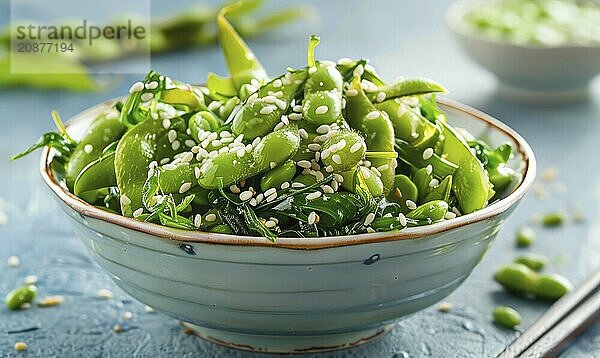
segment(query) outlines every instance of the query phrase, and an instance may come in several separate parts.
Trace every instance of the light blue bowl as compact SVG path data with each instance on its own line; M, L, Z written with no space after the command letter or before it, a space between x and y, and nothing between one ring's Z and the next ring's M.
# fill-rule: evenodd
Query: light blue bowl
M389 331L395 320L425 308L443 299L464 281L489 248L502 225L534 180L536 169L534 156L530 147L519 135L502 123L469 107L446 100L440 100L442 109L446 111L450 123L485 135L494 144L510 142L517 153L509 165L521 174L515 190L505 198L477 212L425 227L412 228L397 232L321 238L280 238L275 245L262 238L177 230L134 220L95 208L69 193L50 170L49 162L54 150L44 150L41 161L41 174L63 210L71 217L77 234L96 260L111 276L119 286L138 300L189 324L202 337L234 348L267 352L305 352L341 349L364 343ZM105 103L77 115L68 126L69 133L77 139L95 116L113 104Z
M585 98L589 91L589 85L593 78L600 73L600 45L581 45L577 44L551 47L547 47L538 45L516 44L505 41L492 39L477 33L466 24L465 15L471 9L483 0L461 0L452 4L448 10L446 16L447 24L457 39L460 45L472 60L495 75L498 80L499 93L507 98L521 102L546 103L559 103L575 101Z

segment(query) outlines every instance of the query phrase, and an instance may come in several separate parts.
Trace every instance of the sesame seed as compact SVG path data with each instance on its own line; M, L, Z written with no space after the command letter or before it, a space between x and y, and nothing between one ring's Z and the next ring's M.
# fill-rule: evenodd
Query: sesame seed
M305 184L298 182L292 182L291 185L292 188L301 188L305 187ZM266 193L265 194L266 196Z
M216 214L212 213L205 215L205 220L209 222L213 222L217 220Z
M150 101L154 96L154 94L149 92L144 92L140 97L140 99L144 102Z
M437 306L437 310L440 312L446 313L453 309L453 305L449 302L442 302Z
M262 100L266 103L274 104L277 99L275 96L268 95L268 96L263 97Z
M314 175L318 182L324 179L324 174L322 172L318 171L316 171ZM329 166L325 169L329 172L330 172L329 170L330 168L332 173L333 169L331 166Z
M274 110L274 107L272 106L266 106L262 108L259 113L265 115L271 114Z
M429 164L428 166L427 164L426 170L427 174L430 174L428 175L432 174L433 170L433 168L431 164Z
M330 149L326 149L321 152L321 157L323 160L328 158L331 154L331 150Z
M286 125L289 125L289 120L287 116L286 115L282 115L281 120L282 123Z
M403 226L407 226L407 220L404 214L403 213L399 213L398 218L399 223Z
M333 188L331 186L327 185L323 185L322 188L323 192L330 194L333 194L335 192Z
M381 177L381 173L380 172L376 167L372 167L371 170L377 177Z
M356 89L352 88L350 89L345 92L346 94L346 96L351 97L358 95L358 91Z
M182 184L179 189L179 193L182 194L188 191L191 187L191 183L190 182L186 182Z
M144 84L141 82L136 82L130 87L129 92L131 94L142 91L144 88Z
M287 182L282 183L280 187L282 188L280 189L286 189L290 187L290 183L286 181Z
M122 205L126 206L131 204L131 200L124 194L120 196L120 201L121 205Z
M332 157L332 161L336 163L337 164L341 164L341 159L340 155L336 154L335 153Z
M173 164L165 164L164 166L163 164L163 169L168 170L172 170L177 169L177 166Z
M424 160L428 160L429 159L433 156L434 152L432 148L426 148L423 152L422 156Z
M310 67L308 70L309 74L312 74L316 72L317 71L316 67Z
M117 324L116 323L113 327L113 331L116 333L119 333L123 331L123 329L121 325Z
M129 320L133 318L133 313L129 311L125 311L122 316L123 319L125 320Z
M278 79L274 80L272 84L274 88L277 88L282 86L283 85L281 79Z
M330 126L326 124L322 125L320 125L316 130L317 133L320 134L324 134L330 131Z
M403 196L401 190L397 187L395 190L394 194L396 198L401 199Z
M187 147L191 148L195 146L196 144L193 140L189 139L188 139L184 141L184 143Z
M334 180L338 182L339 183L343 183L344 179L342 175L335 173L337 174L333 174L333 176Z
M302 118L302 114L300 113L289 113L288 116L289 119L292 120L301 120Z
M20 265L20 261L19 257L15 256L9 256L7 260L7 265L12 268L18 267Z
M364 68L362 64L359 64L353 71L353 75L355 76L362 77L362 76L364 72Z
M99 289L97 292L97 296L102 299L109 299L113 297L113 292L107 289Z
M295 105L292 109L294 112L301 113L303 109L304 108L300 105Z
M371 167L372 163L368 160L364 160L363 163L364 166L368 168Z
M184 163L190 163L194 156L192 152L185 152L181 157L181 162Z
M171 145L172 149L176 151L177 150L180 148L181 143L177 140L175 140Z
M317 143L309 143L311 144L307 144L309 145L307 146L309 150L314 151L319 151L321 147L321 145Z
M132 215L133 215L134 218L138 218L139 216L143 214L143 208L139 208L135 210Z
M320 115L326 114L327 113L329 109L328 106L325 105L321 105L315 109L315 114Z
M386 171L389 169L389 165L388 164L384 164L378 167L377 168L377 169L379 172Z
M308 215L308 224L312 225L318 222L320 218L319 218L318 214L314 211L310 211L312 212Z
M37 283L38 281L38 277L34 275L29 275L24 278L24 284L29 285L33 285Z
M375 218L375 214L373 213L369 213L366 217L364 221L364 225L367 226L371 224Z
M277 194L275 191L274 193L268 196L267 196L265 200L268 202L270 202L276 199L277 198Z
M334 192L338 191L339 187L339 185L337 181L333 180L331 184L331 186Z
M306 194L306 199L309 200L313 200L318 198L323 194L319 191L318 191L311 193L307 195Z
M200 214L196 214L194 218L194 225L197 229L198 228L201 226L202 220L202 215Z
M380 116L380 112L378 111L370 111L366 116L366 118L372 120L378 118Z
M437 187L439 184L439 180L434 178L435 179L433 179L429 182L429 186L433 188Z
M156 311L153 308L147 305L144 306L144 311L147 313L153 313Z
M42 298L37 301L37 305L40 307L47 307L56 306L62 304L64 301L64 297L61 295L58 295L54 296L49 296Z
M409 209L413 210L417 208L417 206L415 202L409 199L405 201L406 205Z
M287 103L285 101L278 99L276 99L275 104L277 107L283 111L287 108Z
M312 160L311 163L311 169L314 170L320 170L321 168L319 164L314 160Z
M446 213L444 217L446 220L450 220L456 218L456 213L450 211Z
M283 122L279 122L274 128L274 131L276 131L284 127L285 124Z
M277 224L272 220L267 220L264 225L268 228L272 228L276 226Z
M321 154L318 150L316 153L315 151L315 159L313 160L318 161L319 161L321 157Z
M158 88L159 85L157 81L151 81L145 85L145 88L151 90Z
M385 92L379 92L376 97L376 101L379 102L383 102L385 100L386 96Z
M305 169L311 168L311 163L309 161L305 160L301 160L297 162L297 165L302 168L307 168Z
M453 207L452 210L452 212L456 214L456 216L460 216L462 215L458 208L457 207Z
M325 172L332 173L334 170L333 166L329 165L327 166L326 166L325 170L327 171Z
M362 143L358 142L357 142L351 146L350 151L352 153L354 153L360 150L362 146Z
M337 63L341 65L350 65L354 63L354 61L348 58L340 58Z
M15 342L14 349L17 351L24 351L28 349L28 347L26 343L24 342L17 342L16 344Z
M308 139L308 134L306 130L302 128L298 130L299 135L304 139Z
M366 233L375 233L376 231L371 227L367 227L366 231L368 232Z
M93 145L89 144L86 144L84 147L84 151L89 154L94 150L94 149Z
M253 193L250 191L244 191L239 194L239 196L240 200L245 201L250 199L251 197L252 199Z

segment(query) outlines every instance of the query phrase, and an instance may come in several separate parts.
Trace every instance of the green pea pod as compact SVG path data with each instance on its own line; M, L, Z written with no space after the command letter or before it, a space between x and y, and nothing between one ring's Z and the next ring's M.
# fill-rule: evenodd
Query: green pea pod
M443 147L443 152L448 160L458 165L458 167L453 175L453 189L459 203L462 213L467 214L483 208L487 203L490 192L490 185L487 174L482 165L472 152L469 147L461 137L446 123L440 121L438 122L442 127L445 139Z
M448 205L445 201L439 200L435 200L423 204L419 206L415 209L410 212L406 215L406 218L421 221L426 221L432 223L442 220L445 216L448 211Z
M375 104L375 107L387 113L394 128L395 136L400 139L408 143L414 147L423 149L437 141L439 137L440 129L433 123L422 116L417 109L410 106L402 100L387 100L380 103Z
M323 163L327 166L331 166L335 172L342 172L347 171L357 166L364 157L367 148L364 139L356 132L349 130L342 129L325 141L322 146L321 157Z
M418 197L417 202L421 203L425 202L425 198L432 190L430 184L433 178L432 174L430 174L426 168L420 168L413 173L412 177L412 181L415 185L418 190Z
M300 70L298 71L288 72L265 85L260 88L256 94L249 97L234 117L231 128L233 134L237 136L243 133L246 140L251 140L257 137L270 133L281 119L281 116L287 112L289 105L299 92L306 78L307 74L306 70ZM272 101L264 100L265 97L269 96L269 92L282 92L282 95Z
M212 92L220 94L224 96L231 97L237 96L237 90L232 79L229 77L222 77L212 72L207 75L206 87Z
M416 186L411 179L406 176L402 174L395 175L393 189L387 194L387 198L389 201L398 203L401 207L403 212L407 213L410 209L406 205L406 201L410 200L416 203L418 200L418 190Z
M271 188L279 189L281 185L285 182L291 181L294 177L296 173L296 162L289 160L282 164L272 169L264 174L260 181L260 187L263 192Z
M195 175L197 168L201 167L200 163L195 163L191 164L187 164L179 165L175 168L167 170L161 167L161 172L159 176L159 185L161 190L166 193L176 193L180 192L182 194L195 187L198 185L197 179ZM180 191L182 187L185 188L187 182L191 185L183 192Z
M359 77L355 76L350 87L356 91L356 95L351 96L347 96L347 103L345 111L345 116L350 126L362 133L365 138L366 145L370 151L385 152L394 152L394 129L387 115L376 109L366 96L361 86ZM383 194L387 193L391 190L394 180L395 159L390 158L371 159L372 165L378 168L382 167L385 169L381 170L381 180L383 184Z
M164 90L161 94L160 99L161 102L174 105L183 105L187 106L192 110L206 110L207 108L204 101L204 98L201 91L188 85L178 84L177 87L169 89Z
M80 173L75 180L73 192L77 196L81 197L83 193L97 190L102 188L113 187L117 185L114 162L115 152L113 151L106 154L94 161L88 164Z
M427 148L424 150L417 149L401 139L395 139L395 148L398 153L399 159L415 168L422 168L428 165L432 165L432 173L439 178L445 178L446 176L454 174L458 167L457 165L449 160L445 159L433 152L433 148ZM425 150L432 150L430 158L424 155ZM427 157L427 159L423 158Z
M241 156L236 152L221 153L205 161L200 169L201 175L198 181L201 186L208 189L217 189L219 185L228 186L243 179L262 173L283 163L293 156L300 144L300 137L298 133L297 127L290 125L264 136L261 140L254 148L251 153L245 153Z
M125 131L125 127L120 122L118 117L107 117L111 114L103 114L94 120L81 139L75 148L67 165L66 170L66 177L67 185L72 191L76 180L82 171L87 165L101 157L104 148L111 143L119 139Z
M143 208L142 201L142 190L148 175L149 164L156 159L158 143L158 138L167 134L167 129L163 127L162 120L156 119L148 118L125 133L117 146L115 157L115 170L118 187L121 195L120 199L122 214L125 216L132 216L133 212L139 208Z
M426 202L434 200L442 200L448 202L452 186L452 180L453 176L449 175L440 182L439 185L431 189L431 191L425 196L424 201Z
M368 94L369 99L373 102L377 101L378 96L380 98L388 99L407 96L412 96L438 92L447 93L447 89L438 83L430 79L424 78L417 78L413 79L407 79L388 85L381 87L377 90ZM384 92L385 96L379 95L379 94Z
M218 37L233 83L238 90L245 84L250 84L251 80L255 79L260 82L266 81L268 77L265 70L256 57L226 18L227 14L244 6L244 2L237 2L222 8L217 17Z

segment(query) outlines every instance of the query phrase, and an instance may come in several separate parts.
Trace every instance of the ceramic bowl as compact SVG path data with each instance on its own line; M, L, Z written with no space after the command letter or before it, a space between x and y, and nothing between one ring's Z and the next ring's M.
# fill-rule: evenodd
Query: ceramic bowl
M124 291L145 304L190 324L201 337L239 349L273 352L307 352L346 348L366 342L390 330L396 320L423 309L443 299L464 281L489 248L504 222L533 182L536 170L534 155L529 145L513 130L491 117L466 106L446 100L439 101L452 124L466 128L475 134L483 134L494 144L510 142L515 150L515 158L509 164L521 174L513 193L480 211L425 227L411 228L399 232L320 238L281 238L274 244L263 238L178 230L123 217L91 206L68 192L48 166L54 150L45 149L41 159L40 173L62 209L72 220L75 231L95 259ZM93 118L113 104L107 102L81 113L69 122L68 131L75 138L79 137Z
M464 50L475 62L495 75L498 79L500 93L508 98L528 102L544 102L548 103L569 101L583 98L587 95L590 81L600 72L600 46L571 45L567 46L549 47L530 45L521 45L488 38L473 31L464 20L465 14L481 0L456 1L448 10L446 16L447 24Z

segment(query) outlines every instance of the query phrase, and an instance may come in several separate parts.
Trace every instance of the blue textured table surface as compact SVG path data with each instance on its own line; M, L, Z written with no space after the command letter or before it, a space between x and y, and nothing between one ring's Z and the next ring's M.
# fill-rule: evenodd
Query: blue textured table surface
M491 278L494 268L513 259L518 253L530 251L547 255L552 259L548 270L562 273L577 284L600 265L600 169L597 152L600 135L600 87L597 80L588 102L562 107L533 107L506 102L494 96L494 78L470 62L459 49L444 24L443 13L450 1L364 1L312 2L319 15L308 23L298 24L251 42L251 46L272 74L282 72L286 67L304 65L308 33L318 33L323 40L317 52L319 58L368 57L384 78L393 79L396 75L432 77L447 86L451 97L488 112L513 127L530 142L538 158L540 168L560 168L560 174L554 182L538 181L538 189L547 191L544 200L530 193L508 221L488 254L463 285L446 300L455 305L450 313L441 313L432 307L401 321L391 334L377 341L355 349L328 354L335 357L494 356L544 313L549 305L507 295ZM80 94L0 89L0 211L6 214L8 221L0 226L0 291L2 295L21 283L26 275L38 275L40 295L64 294L65 302L61 306L13 312L0 306L0 357L13 356L15 341L26 341L30 349L22 356L148 356L257 356L224 348L184 333L178 321L158 313L146 313L143 305L120 291L91 259L71 230L69 222L46 192L37 170L37 154L13 163L8 157L36 140L40 133L52 128L49 112L55 108L66 118L102 100L125 93L133 77L124 77L118 87L102 93ZM209 71L225 74L226 70L219 50L214 47L197 51L176 53L153 58L153 65L156 70L188 82L201 82ZM577 207L584 209L585 220L581 223L570 222L555 230L536 227L539 239L529 251L514 248L514 231L537 215L553 210L575 211ZM596 323L562 354L568 357L600 356L600 323ZM523 323L519 330L505 330L491 323L491 311L498 303L514 306L522 313ZM153 2L153 13L157 14L179 1ZM102 288L114 291L114 297L108 301L97 298L97 291ZM0 5L0 28L8 22L8 4ZM10 269L5 262L10 255L20 256L21 266ZM111 329L119 322L125 331L117 334ZM125 321L122 315L128 310L134 317Z

